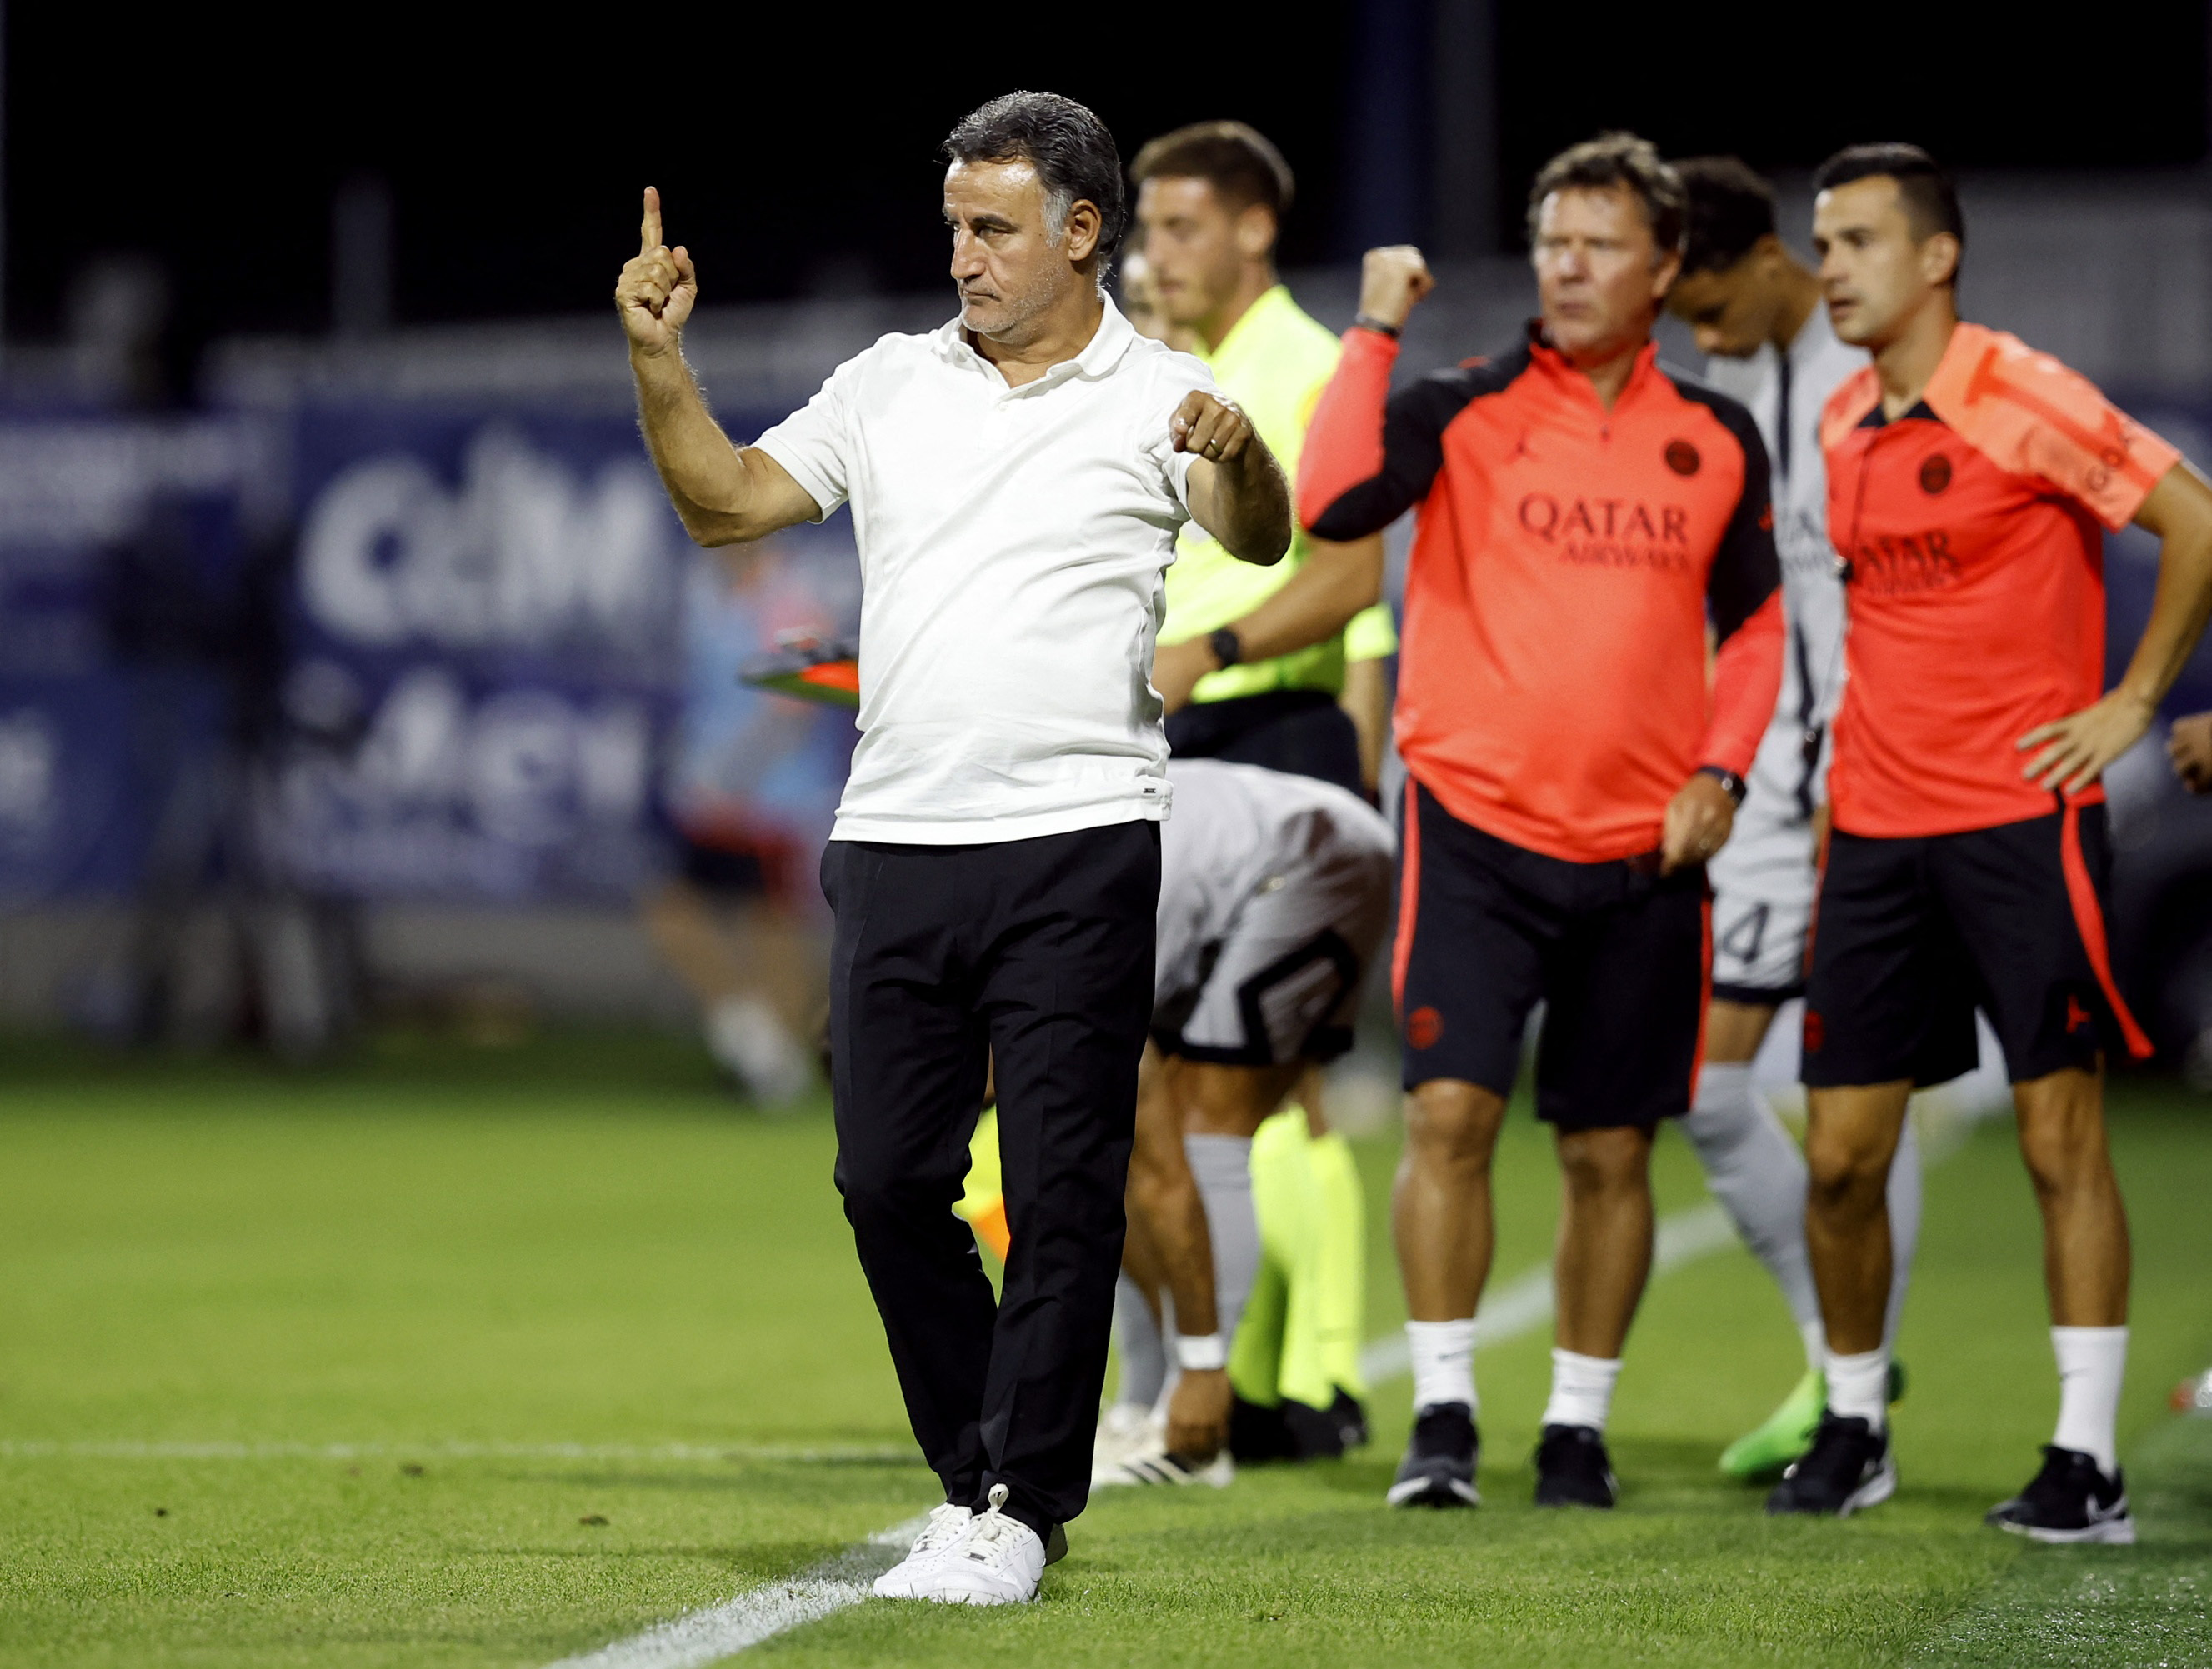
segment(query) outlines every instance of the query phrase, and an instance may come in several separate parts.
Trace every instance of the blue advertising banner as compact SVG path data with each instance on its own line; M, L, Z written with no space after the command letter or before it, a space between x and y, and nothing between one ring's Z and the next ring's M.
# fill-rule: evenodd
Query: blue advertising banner
M277 514L282 435L274 423L238 416L161 418L11 412L0 424L0 905L16 907L63 896L123 895L138 885L164 813L206 774L229 715L225 657L240 612L249 528Z
M736 665L784 628L833 626L857 604L857 575L848 535L819 529L727 562L694 548L670 511L631 422L602 416L445 411L398 406L301 411L292 452L300 520L284 702L301 733L355 737L346 746L295 746L282 763L265 842L285 871L312 889L355 895L497 899L622 898L651 884L677 861L677 822L723 845L819 843L850 756L850 720L736 686Z

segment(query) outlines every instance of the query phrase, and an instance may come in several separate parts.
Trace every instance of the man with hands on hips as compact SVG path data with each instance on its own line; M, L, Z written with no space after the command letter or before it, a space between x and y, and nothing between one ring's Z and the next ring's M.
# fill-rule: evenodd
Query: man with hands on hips
M860 739L822 872L834 913L830 1017L840 1187L919 1443L946 1490L910 1555L876 1585L879 1594L977 1605L1028 1601L1085 1500L1116 1275L1139 1065L1151 1016L1159 838L1170 799L1159 700L1147 683L1168 566L1182 523L1194 519L1238 559L1273 564L1290 544L1289 488L1270 452L1198 361L1137 335L1099 286L1127 222L1121 162L1110 135L1089 109L1056 94L1018 93L985 104L950 135L942 198L960 313L933 334L887 336L838 369L806 407L744 447L717 426L679 352L698 287L691 258L663 240L658 194L647 190L641 247L617 286L647 444L678 516L702 544L746 542L851 503L862 571ZM997 1305L970 1234L955 1216L988 1061L994 1066L1011 1247Z

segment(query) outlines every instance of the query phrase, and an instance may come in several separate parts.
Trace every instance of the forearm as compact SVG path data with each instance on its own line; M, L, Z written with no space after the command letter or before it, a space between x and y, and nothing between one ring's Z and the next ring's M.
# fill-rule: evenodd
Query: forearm
M647 353L633 348L630 357L638 394L641 428L672 505L688 533L701 545L723 545L760 537L768 528L755 526L750 516L753 484L744 460L708 410L694 377L678 352Z
M1177 1141L1171 1149L1165 1142L1133 1159L1128 1195L1174 1308L1176 1332L1188 1336L1204 1336L1218 1329L1211 1242L1200 1194Z
M1245 660L1260 661L1303 650L1338 635L1355 616L1376 601L1380 593L1383 564L1381 537L1340 545L1317 542L1298 571L1251 612L1231 623Z
M1740 776L1748 774L1760 742L1771 720L1782 684L1785 634L1780 592L1777 591L1720 646L1714 663L1711 715L1699 750L1698 763L1721 766Z
M1273 455L1255 434L1239 457L1212 466L1203 496L1200 522L1235 558L1261 566L1272 566L1286 553L1291 538L1291 496L1288 482Z
M2162 542L2159 575L2148 620L2118 686L2148 709L2154 709L2172 688L2194 652L2212 615L2212 534L2194 527L2169 533Z

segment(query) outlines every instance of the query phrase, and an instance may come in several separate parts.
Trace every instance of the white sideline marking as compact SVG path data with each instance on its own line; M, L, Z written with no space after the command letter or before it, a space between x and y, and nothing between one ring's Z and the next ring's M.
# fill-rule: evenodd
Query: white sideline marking
M795 1577L754 1589L717 1605L689 1613L589 1653L560 1660L547 1669L697 1669L775 1636L869 1599L872 1579L900 1557L927 1520L926 1515L886 1528L851 1550Z
M1486 1296L1475 1320L1475 1342L1478 1346L1498 1344L1540 1328L1553 1319L1554 1302L1552 1271L1548 1262L1525 1271ZM1710 1203L1669 1216L1656 1224L1652 1272L1655 1277L1735 1242L1733 1227L1717 1203ZM1372 1340L1361 1352L1359 1369L1370 1387L1410 1373L1409 1346L1401 1332Z
M312 1459L341 1460L388 1458L525 1459L635 1461L755 1460L805 1462L909 1462L917 1459L910 1446L805 1446L665 1443L659 1445L450 1441L435 1443L137 1441L84 1441L0 1440L0 1458L65 1457L135 1460L237 1460Z

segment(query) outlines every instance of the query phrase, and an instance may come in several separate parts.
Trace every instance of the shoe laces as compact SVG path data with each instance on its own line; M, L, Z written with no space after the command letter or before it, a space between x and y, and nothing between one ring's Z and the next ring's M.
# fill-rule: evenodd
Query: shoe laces
M1875 1437L1869 1422L1858 1417L1844 1418L1828 1413L1822 1417L1810 1451L1790 1470L1793 1476L1820 1477L1839 1484L1856 1479L1869 1457L1865 1447Z
M2105 1491L2110 1488L2115 1499L2119 1493L2117 1477L2107 1477L2092 1457L2046 1443L2042 1449L2045 1458L2041 1469L2021 1493L2021 1499L2043 1506L2069 1505L2077 1493L2086 1492L2097 1504L2105 1505Z
M1000 1569L1007 1568L1024 1532L1032 1533L1026 1526L1001 1510L1010 1493L1007 1484L994 1484L989 1492L988 1509L974 1520L974 1529L958 1557Z
M915 1541L911 1551L915 1554L934 1552L951 1545L966 1532L974 1517L970 1508L945 1502L932 1509L926 1525Z

